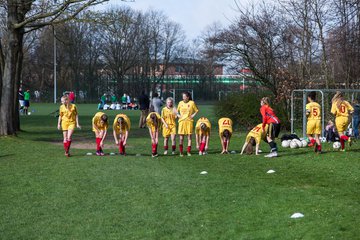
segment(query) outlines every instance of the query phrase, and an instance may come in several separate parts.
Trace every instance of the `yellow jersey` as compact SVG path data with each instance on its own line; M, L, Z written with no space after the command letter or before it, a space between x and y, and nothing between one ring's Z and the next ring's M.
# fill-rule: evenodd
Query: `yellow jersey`
M308 120L321 120L321 106L316 102L311 102L307 104L306 105L306 113L308 114L307 117Z
M93 118L92 120L92 124L96 126L99 130L107 130L108 126L108 122L101 124L101 117L106 113L101 112L97 112ZM95 131L95 129L92 130Z
M232 127L233 123L231 119L229 118L223 117L225 118L220 118L218 121L219 131L219 135L222 136L223 132L226 130L228 130L230 133L231 136L233 131Z
M64 104L60 106L59 111L59 116L61 117L61 121L70 122L76 122L76 117L78 113L77 110L77 106L76 108L75 104L69 104L69 108L67 108Z
M209 120L207 118L203 117L201 117L197 122L195 128L195 134L199 135L200 134L206 135L206 136L210 135L211 128L211 124ZM204 131L202 130L200 126L203 122L207 127L208 128Z
M332 105L331 112L333 114L337 117L348 117L350 112L354 111L354 109L349 102L345 101L342 101L339 108L337 102L339 101L334 101Z
M261 140L264 139L265 139L267 131L268 131L268 125L266 124L263 132L263 129L262 124L259 124L251 130L248 134L246 138L246 142L249 142L251 137L255 137L254 138L257 144L260 144Z
M179 122L182 121L189 121L193 122L193 119L189 119L190 116L199 111L194 101L191 100L186 103L184 101L180 101L177 108L178 113L182 116L179 118Z
M127 115L123 114L119 114L117 115L116 116L114 120L113 126L113 130L118 134L123 133L130 130L131 126L131 124L130 120ZM124 124L120 125L118 122L118 120L120 117L124 118Z
M149 128L151 128L151 131L155 133L156 127L153 122L151 118L151 115L154 114L156 115L157 125L157 129L160 129L161 125L161 116L156 112L150 112L147 117L146 119L146 123Z
M175 121L176 117L176 113L174 112L174 108L172 108L164 107L161 112L161 116L168 125L169 127L172 126L176 126L176 122Z

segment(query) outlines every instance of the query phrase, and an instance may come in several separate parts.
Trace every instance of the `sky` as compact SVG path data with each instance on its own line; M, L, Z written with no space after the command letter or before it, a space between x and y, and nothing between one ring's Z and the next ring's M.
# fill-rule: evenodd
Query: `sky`
M171 20L181 25L188 39L193 39L195 38L210 25L215 22L219 22L224 26L228 26L237 14L235 0L136 0L133 2L125 2L118 0L111 0L104 5L105 9L115 5L127 5L136 10L144 11L151 9L163 11ZM243 4L249 1L246 0L236 0L238 3Z

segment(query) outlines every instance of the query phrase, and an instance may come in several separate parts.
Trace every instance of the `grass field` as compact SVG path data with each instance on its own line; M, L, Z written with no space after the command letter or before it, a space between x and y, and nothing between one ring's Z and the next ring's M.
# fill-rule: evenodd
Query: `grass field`
M160 156L155 159L151 158L150 138L146 129L137 129L139 111L126 111L133 121L126 156L85 156L89 149L72 149L72 158L63 157L62 134L56 129L57 119L49 114L58 108L52 104L32 104L32 116L21 116L22 130L17 137L0 138L0 239L279 239L359 239L360 213L360 142L346 152L334 152L328 144L324 145L325 153L321 155L314 154L311 149L280 149L280 158L268 159L261 156L219 155L221 147L215 128L211 139L209 155L199 156L194 153L192 157ZM95 105L78 105L82 130L76 130L73 142L95 147L91 126L91 118L96 111ZM244 133L237 133L233 138L230 148L239 152L245 137ZM209 116L215 126L216 120L209 105L200 105L200 116ZM104 152L116 151L110 130ZM305 218L295 219L289 218L295 212L302 212ZM266 152L269 147L262 142L261 148ZM109 111L111 122L116 113ZM276 170L273 174L265 173L270 169ZM201 175L200 171L207 171L208 175Z

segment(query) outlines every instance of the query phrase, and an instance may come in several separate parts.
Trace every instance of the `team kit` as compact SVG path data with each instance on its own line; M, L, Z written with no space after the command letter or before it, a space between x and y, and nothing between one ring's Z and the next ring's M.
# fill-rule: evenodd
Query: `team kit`
M151 112L147 115L146 122L151 140L152 148L152 157L158 157L159 132L161 131L164 139L164 155L171 154L176 155L176 134L179 135L179 156L185 156L184 142L187 138L186 156L191 156L192 137L194 128L194 118L199 111L189 92L184 92L182 95L183 100L175 107L173 98L166 98L166 104L160 114L156 112ZM281 123L275 112L270 106L270 102L268 97L263 97L260 102L260 111L262 118L262 122L249 131L244 144L241 150L241 154L250 154L254 153L259 156L260 151L259 146L261 141L266 142L270 148L270 153L264 156L270 158L278 156L278 149L275 139L279 137ZM76 105L70 102L68 96L63 96L61 99L62 104L59 110L58 127L63 133L63 143L65 152L65 156L70 157L70 148L75 127L80 128L78 117L78 113ZM316 101L316 92L310 92L307 97L308 102L306 105L307 127L306 132L309 140L308 147L314 147L314 152L319 154L323 152L320 139L322 129L321 122L321 107ZM354 110L350 103L344 99L344 94L341 92L337 92L332 99L331 113L335 116L335 123L336 129L339 135L340 145L340 150L345 152L345 142L351 143L351 138L345 134L350 121L350 117ZM113 122L113 135L115 143L118 146L120 155L126 155L126 147L131 125L129 117L125 114L121 114L117 114ZM107 114L98 111L92 119L92 130L95 134L96 150L96 155L101 156L105 155L103 151L104 141L107 135L109 120ZM209 147L209 143L211 128L211 122L205 117L200 117L195 125L195 137L196 147L199 155L206 155ZM219 135L222 148L221 154L228 154L230 141L233 133L233 122L230 118L224 117L218 120ZM171 140L171 152L169 146Z

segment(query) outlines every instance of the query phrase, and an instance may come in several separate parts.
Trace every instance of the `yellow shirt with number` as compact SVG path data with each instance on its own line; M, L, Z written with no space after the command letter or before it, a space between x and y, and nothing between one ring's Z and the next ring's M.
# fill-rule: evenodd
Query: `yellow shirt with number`
M100 130L106 131L108 127L108 122L102 124L101 121L101 117L106 113L101 112L97 112L93 118L92 120L92 124L94 125ZM95 127L94 129L93 127L93 131L96 131Z
M211 124L209 120L207 118L203 117L199 118L196 124L195 129L195 134L200 135L200 134L208 136L210 135L211 128ZM205 124L206 126L207 127L205 131L201 129L201 124Z
M193 122L193 119L188 118L195 113L198 112L198 109L194 101L191 100L186 103L184 101L180 101L177 109L178 113L182 116L179 118L179 122L184 121L189 121Z
M119 114L117 115L116 116L114 120L113 127L114 131L115 129L116 134L125 133L126 131L130 131L131 125L130 119L129 119L127 115L123 114ZM118 122L118 119L122 117L124 120L124 124L121 125L121 128L120 125Z
M231 119L229 118L223 117L218 120L219 132L220 137L222 136L224 131L227 130L231 133L230 134L231 136L233 131L232 127L233 123Z
M265 139L267 131L268 131L268 125L266 124L264 129L263 131L262 124L259 124L251 130L248 134L246 138L246 142L248 143L249 142L251 137L255 137L254 138L257 144L260 144L261 140L264 139Z
M158 113L154 112L150 112L147 117L146 119L146 123L149 128L151 128L151 131L154 132L157 130L159 130L161 125L161 117ZM156 125L155 127L153 120L152 122L151 115L154 114L156 115L157 127L156 129Z
M349 116L349 112L354 111L354 109L349 102L343 100L338 108L338 101L336 101L332 104L331 113L333 114L337 117L347 117Z

